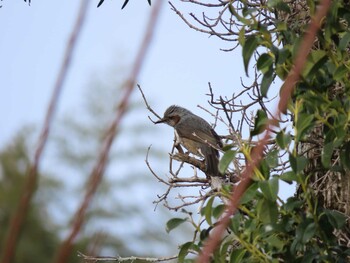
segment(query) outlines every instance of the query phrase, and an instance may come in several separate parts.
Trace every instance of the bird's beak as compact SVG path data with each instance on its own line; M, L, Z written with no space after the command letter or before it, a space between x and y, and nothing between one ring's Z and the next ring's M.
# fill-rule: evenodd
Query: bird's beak
M163 118L155 122L155 124L164 123L166 120Z

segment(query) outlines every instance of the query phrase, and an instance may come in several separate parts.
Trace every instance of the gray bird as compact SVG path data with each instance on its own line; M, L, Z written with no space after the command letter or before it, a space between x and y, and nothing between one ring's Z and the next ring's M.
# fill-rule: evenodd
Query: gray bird
M221 148L222 144L220 138L208 122L184 108L172 104L165 112L163 118L154 123L165 123L173 127L174 127L176 140L175 145L181 144L183 146L191 153L200 157L204 157L206 166L206 174L208 177L215 176L220 176L218 169L219 155L218 150L212 147Z

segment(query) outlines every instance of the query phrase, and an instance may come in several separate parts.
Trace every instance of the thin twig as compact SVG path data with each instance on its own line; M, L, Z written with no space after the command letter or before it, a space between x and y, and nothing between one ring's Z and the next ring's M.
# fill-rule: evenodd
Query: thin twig
M78 256L83 258L84 260L89 261L97 262L100 261L107 261L126 262L133 262L137 260L148 262L163 262L172 260L177 258L178 257L177 255L168 257L151 258L149 257L137 257L133 256L129 257L119 257L121 256L113 257L97 257L84 255L83 253L79 252L78 251Z

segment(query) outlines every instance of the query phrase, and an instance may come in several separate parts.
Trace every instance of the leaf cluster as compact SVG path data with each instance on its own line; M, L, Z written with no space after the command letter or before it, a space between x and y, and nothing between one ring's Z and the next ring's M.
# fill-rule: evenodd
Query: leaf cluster
M350 65L349 53L350 33L350 8L347 1L333 1L329 12L322 25L313 48L309 55L285 116L290 116L291 121L283 126L282 118L274 121L273 134L271 141L265 151L265 157L255 170L252 183L240 201L239 211L231 217L229 227L218 248L212 256L213 262L348 262L350 255L350 249L342 243L336 233L342 232L348 234L347 225L348 216L345 212L328 208L321 203L311 183L316 171L308 169L313 160L307 152L302 152L298 147L302 144L312 145L309 149L316 148L321 149L317 156L321 161L317 171L326 175L331 172L338 172L341 176L349 175L350 163L350 83L349 79ZM263 5L256 5L254 1L233 1L229 1L223 8L223 12L228 10L232 16L231 23L237 26L237 39L242 49L243 65L248 76L254 60L255 77L261 102L267 97L274 81L278 78L283 81L290 72L300 45L300 40L307 29L307 24L318 7L314 1L295 1L304 3L297 13L292 3L280 0L269 0ZM170 220L167 225L167 232L184 223L190 223L194 228L194 238L180 247L179 262L192 262L197 254L201 253L205 242L225 210L224 200L230 196L235 186L231 185L223 188L219 200L216 194L208 199L201 209L199 222L195 223L191 215ZM219 166L221 173L226 172L239 156L249 161L251 151L254 146L254 138L258 138L266 132L266 125L273 117L262 102L262 107L256 110L254 121L251 126L249 139L238 143L233 139L228 139ZM280 199L280 185L283 181L299 185L298 194L285 200ZM221 109L228 117L226 106L230 102L220 100ZM321 131L317 139L310 135L316 128Z

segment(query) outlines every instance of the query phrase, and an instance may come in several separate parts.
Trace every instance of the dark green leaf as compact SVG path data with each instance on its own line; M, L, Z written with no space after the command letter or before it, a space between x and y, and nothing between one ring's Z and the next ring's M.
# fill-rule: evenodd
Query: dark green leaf
M294 157L291 153L289 156L289 158L290 162L292 170L293 170L295 174L297 174L304 170L308 162L308 159L305 158L307 157L301 156Z
M169 220L166 224L166 232L169 233L169 232L177 227L183 223L187 221L187 218L173 218Z
M344 65L342 65L336 69L333 76L333 79L338 81L342 79L347 76L348 72L349 74L349 69Z
M330 142L325 144L322 150L321 160L323 165L325 168L329 168L331 163L331 159L333 152L333 142Z
M270 236L265 239L265 240L268 244L274 247L279 251L282 251L283 247L286 245L284 240L281 239L277 237L279 236L273 235Z
M275 202L276 200L278 195L279 185L278 179L277 177L273 177L272 179L265 181L260 181L259 184L261 191L267 200Z
M272 65L274 60L273 59L270 54L264 53L258 58L257 63L257 68L264 74L269 71Z
M232 219L231 217L229 228L230 226L230 228L234 233L238 233L239 232L242 216L238 213L236 213L233 217Z
M276 202L273 202L268 200L264 198L258 200L257 209L258 218L265 224L276 224L277 222L278 214L278 210Z
M284 149L289 146L289 145L291 141L291 137L290 133L285 133L284 131L280 131L277 135L276 137L276 141L278 145L281 149Z
M230 256L230 263L238 263L242 262L242 260L247 250L245 249L237 249L233 250L233 251Z
M299 114L296 124L296 133L295 138L298 143L302 138L307 130L312 127L312 122L314 118L315 117L311 114L306 114L302 113L304 114Z
M205 229L207 228L203 229L200 231L200 240L203 241L206 239L207 239L207 238L209 235L211 228Z
M213 209L213 214L212 212L213 217L217 219L218 218L220 217L225 210L226 206L222 204L221 204L217 206Z
M266 98L267 97L267 93L271 84L274 79L274 76L272 68L270 68L270 71L269 71L263 75L263 78L262 78L260 90L261 90L261 95Z
M303 244L304 242L304 244L312 238L315 234L316 230L316 226L314 222L311 222L311 223L307 225L303 233L302 239L301 240Z
M295 209L300 209L302 206L304 202L301 200L295 197L292 197L288 198L284 205L285 210L289 212L295 212Z
M241 198L240 203L243 204L247 203L252 200L256 198L256 196L258 193L258 183L254 183L245 191L244 195Z
M296 174L292 171L290 171L283 173L280 177L280 179L286 182L291 184L293 181L297 182L297 178Z
M350 32L346 32L342 37L341 35L341 38L339 42L338 48L342 51L346 49L349 44L350 40Z
M230 150L229 150L225 152L219 163L219 172L222 174L224 174L226 171L228 167L232 161L235 157L236 151Z
M326 214L329 220L329 221L334 228L339 229L340 229L345 225L347 218L344 214L337 211L327 210L325 210L325 214Z
M268 7L271 8L288 13L292 12L291 11L289 5L282 0L269 0L267 3Z
M196 245L192 242L188 242L181 245L178 257L178 261L179 263L183 263L185 259L185 258L189 252L189 248L190 249Z
M249 35L251 36L248 36L245 42L242 50L243 56L244 65L246 74L248 77L248 70L249 62L258 45L258 40L257 36L253 35Z
M233 5L230 2L229 6L229 10L231 14L235 17L241 22L245 25L250 25L250 20L245 18L238 13L236 11Z
M277 150L273 150L269 152L268 153L266 156L266 161L269 167L270 168L274 168L278 166L278 156L279 150L275 149Z
M209 199L206 205L203 209L204 215L206 220L209 225L212 225L212 219L211 221L212 215L212 208L213 202L215 198L215 196L214 196L210 198Z
M306 79L306 77L314 75L325 63L328 59L326 52L323 50L313 50L310 54L306 62L303 72L303 75Z
M344 167L345 169L350 170L350 142L348 142L343 146L340 157L341 161L341 163Z
M263 132L264 130L265 132L266 125L268 122L268 120L266 112L262 110L258 110L255 119L254 124L254 128L251 132L251 136L254 136Z

